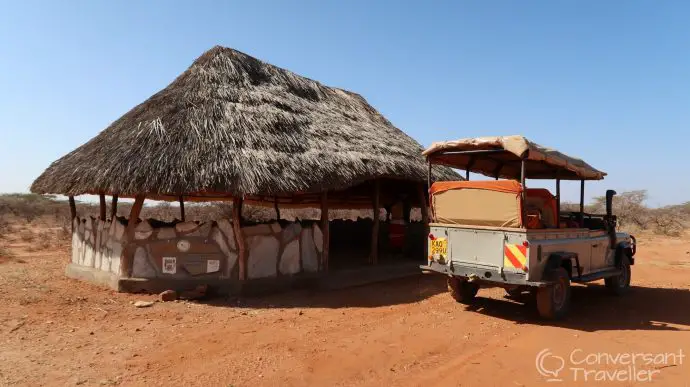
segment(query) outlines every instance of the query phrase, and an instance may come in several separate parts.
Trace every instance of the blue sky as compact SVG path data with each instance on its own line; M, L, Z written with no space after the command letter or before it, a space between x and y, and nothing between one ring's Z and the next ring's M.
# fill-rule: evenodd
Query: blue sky
M588 185L587 196L602 194L607 187L619 190L649 189L651 206L690 201L686 161L690 137L690 2L680 1L392 1L107 1L0 1L0 192L26 192L31 183L51 162L90 139L125 112L171 82L203 52L217 44L231 47L326 84L358 92L397 126L426 146L436 140L486 135L523 134L538 142L582 158L610 174L607 180ZM578 183L564 183L564 198L578 199Z

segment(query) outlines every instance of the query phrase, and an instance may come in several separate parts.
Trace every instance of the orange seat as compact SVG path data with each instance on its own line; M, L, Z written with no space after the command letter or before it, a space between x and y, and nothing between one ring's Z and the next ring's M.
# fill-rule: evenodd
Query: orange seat
M541 215L541 221L545 227L550 228L555 228L558 226L557 215L557 202L555 198L547 189L539 188L527 188L525 194L528 208L539 208Z

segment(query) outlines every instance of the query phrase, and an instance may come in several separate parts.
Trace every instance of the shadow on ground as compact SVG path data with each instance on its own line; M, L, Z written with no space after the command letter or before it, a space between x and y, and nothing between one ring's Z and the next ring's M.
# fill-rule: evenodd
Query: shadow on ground
M690 330L690 314L687 309L690 304L690 291L683 289L632 286L629 293L623 296L613 296L603 285L589 285L587 286L573 286L570 310L566 318L560 321L544 321L538 317L533 299L526 295L518 302L507 299L501 300L481 297L481 292L474 305L464 308L469 312L474 312L523 324L550 325L591 332L605 330L669 330L686 331Z
M239 298L233 297L226 299L210 299L204 303L212 306L227 307L266 308L319 308L378 307L416 303L438 294L446 291L445 281L433 276L419 274L412 276L391 280L383 282L337 290L312 289L290 291L286 293L267 296Z
M501 299L482 297L482 289L472 306L457 305L457 313L477 313L514 322L519 324L555 326L590 332L605 330L663 330L690 331L690 314L687 309L690 304L690 290L670 288L659 288L632 286L629 293L623 296L612 295L603 285L594 284L585 286L579 285L573 286L570 311L566 317L559 321L542 320L537 314L534 300L527 293L517 299L505 297ZM297 290L275 295L243 298L211 299L203 302L211 306L249 308L338 308L359 307L370 308L417 303L438 294L447 292L445 279L439 276L422 274L368 285L337 290Z

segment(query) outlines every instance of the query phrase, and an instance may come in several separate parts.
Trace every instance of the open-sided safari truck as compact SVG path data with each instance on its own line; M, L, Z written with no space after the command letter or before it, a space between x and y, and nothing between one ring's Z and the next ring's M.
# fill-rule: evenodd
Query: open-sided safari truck
M635 252L635 238L627 234L616 232L616 219L611 210L614 191L606 191L606 215L584 214L584 181L604 179L605 174L582 161L533 143L521 136L475 138L436 143L424 152L429 164L429 173L435 163L467 171L467 181L437 182L429 187L431 214L427 265L421 268L447 275L449 292L460 303L472 303L480 286L501 286L512 296L528 291L536 296L538 313L545 318L559 318L566 314L570 300L570 282L582 283L604 279L607 287L617 294L623 294L629 287ZM581 181L580 212L565 212L560 211L560 180ZM556 183L556 196L545 189L527 188L526 179L554 179ZM497 180L469 181L469 171L491 177Z

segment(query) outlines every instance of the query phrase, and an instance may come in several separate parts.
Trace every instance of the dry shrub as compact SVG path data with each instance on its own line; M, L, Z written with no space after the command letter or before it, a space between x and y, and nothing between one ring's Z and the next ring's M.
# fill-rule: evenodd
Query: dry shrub
M687 225L683 221L683 216L679 213L673 210L665 209L665 210L653 212L651 216L651 222L654 232L658 234L670 236L681 236Z
M71 240L72 236L72 222L70 217L64 216L59 218L59 222L60 228L57 234L58 240L63 241L67 241Z
M4 246L0 246L0 258L10 259L14 257L15 256L13 252L8 248Z
M11 224L7 216L5 215L0 215L0 239L4 238L5 236L11 232Z
M19 234L20 240L27 243L33 242L36 238L36 234L32 231L29 229L23 229Z
M648 197L646 189L619 193L613 200L613 212L617 217L619 229L630 231L649 230L661 235L672 236L680 236L690 223L690 203L681 205L658 208L649 208L645 203ZM594 198L593 202L585 207L585 212L595 214L604 214L606 209L604 196ZM562 203L562 211L579 211L579 204L569 203Z
M56 230L46 230L38 233L38 240L35 247L39 250L46 250L52 247L57 245L58 237L57 239L58 233Z
M0 215L6 215L10 214L22 219L29 223L42 216L53 214L58 208L60 203L51 196L45 196L33 194L2 194L0 197Z

